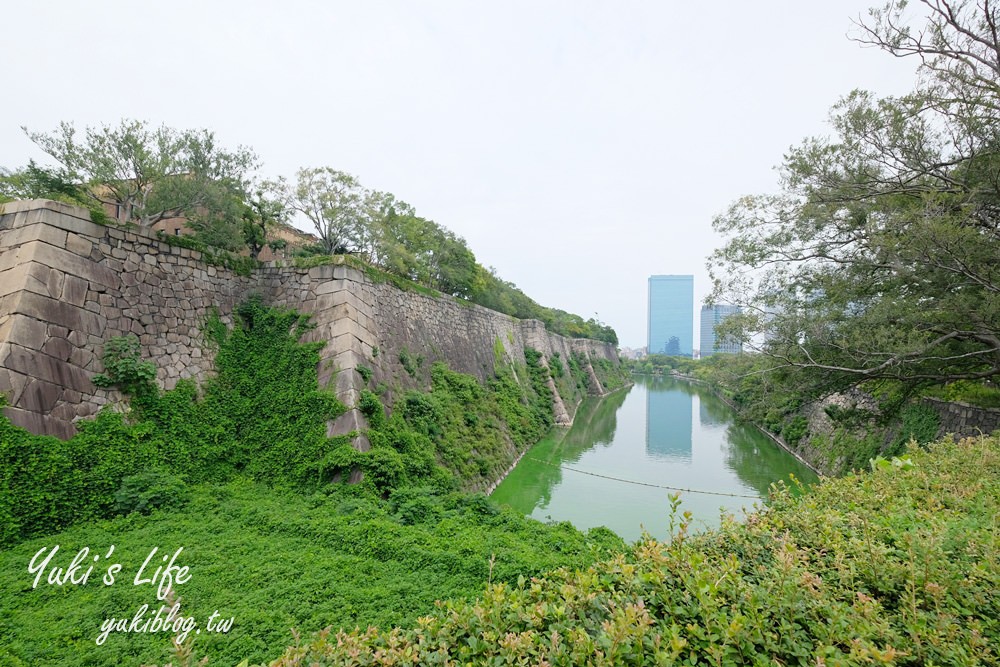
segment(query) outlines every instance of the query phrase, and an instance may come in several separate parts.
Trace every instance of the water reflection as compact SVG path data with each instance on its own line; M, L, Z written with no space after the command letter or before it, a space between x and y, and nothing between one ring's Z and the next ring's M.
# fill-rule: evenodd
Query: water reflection
M762 496L766 496L772 484L780 479L789 483L789 474L802 477L811 482L815 480L815 474L803 465L789 464L790 455L768 439L756 428L747 424L733 423L727 428L726 439L730 445L725 450L725 465L734 472L744 484L755 490ZM776 478L775 471L785 471L784 475Z
M732 422L733 418L733 413L731 408L708 392L701 390L699 393L699 417L701 425L706 428L715 427L723 427ZM709 396L708 401L701 398L706 392Z
M494 491L494 497L528 514L535 506L547 507L551 500L553 490L559 486L563 476L562 466L576 464L588 450L606 447L613 443L617 424L617 413L632 388L628 388L603 398L587 398L579 405L571 429L556 429L531 449L503 483L503 490Z
M672 391L646 391L646 451L651 457L690 462L692 455L692 445L693 427L692 423L693 405L692 393L685 391L679 387L674 386ZM665 382L676 385L676 381L667 379L660 382L661 388Z
M692 511L697 526L717 525L720 509L737 514L753 505L756 497L766 495L770 484L793 473L808 484L816 479L811 472L752 426L736 423L732 410L704 388L670 378L637 378L635 386L600 400L589 399L580 406L572 429L557 431L530 450L492 497L540 520L568 520L583 529L604 524L627 539L637 539L644 527L656 536L665 538L669 488L694 490L682 492L682 509ZM720 496L693 491L713 491Z

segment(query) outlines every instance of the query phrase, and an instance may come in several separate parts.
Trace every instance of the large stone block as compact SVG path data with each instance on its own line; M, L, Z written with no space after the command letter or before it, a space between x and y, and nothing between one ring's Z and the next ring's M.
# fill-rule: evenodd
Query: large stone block
M23 374L0 367L0 392L6 399L7 403L13 405L19 402L23 390L30 378ZM6 346L0 345L0 361L5 357Z
M366 347L363 341L351 334L345 334L329 340L328 349L334 350L334 360L339 368L354 368L359 362L362 363L365 357Z
M46 340L46 324L36 319L17 314L10 318L4 342L15 344L34 350L40 349Z
M318 321L350 315L354 312L360 312L370 316L372 308L363 302L355 295L347 291L341 291L317 296L316 304L314 310ZM332 311L327 313L324 311Z
M373 332L365 329L357 322L349 318L341 318L336 320L325 328L325 332L329 339L336 339L343 335L350 335L362 341L370 344L374 344L376 338Z
M28 225L0 231L0 247L11 247L20 245L30 241L39 240L57 247L65 247L67 236L67 231L43 224Z
M102 315L90 312L67 303L29 292L22 292L18 301L10 308L9 312L23 314L36 319L66 327L72 331L78 330L100 336L104 334L106 320Z
M0 272L9 270L20 264L24 264L28 262L28 255L21 249L25 246L16 246L12 248L6 248L0 245Z
M48 290L48 296L55 298L59 298L61 297L66 275L58 269L48 269L48 274L46 278L46 283Z
M327 264L329 265L323 265L311 268L308 271L307 277L312 280L321 281L327 281L333 279L334 275L334 266Z
M85 237L75 234L68 234L65 244L66 250L77 255L89 259L94 246L93 242Z
M44 414L49 413L56 405L62 395L63 387L38 379L32 379L26 385L16 406L23 409Z
M0 297L12 295L25 290L46 296L52 296L47 281L47 267L31 262L25 262L0 272ZM38 275L46 276L40 279Z
M85 305L90 283L86 280L72 275L66 275L63 285L61 300L70 304L81 307Z
M62 439L69 439L76 433L76 429L72 422L53 418L46 415L8 405L3 411L13 424L36 434L53 436Z
M329 279L321 282L315 286L313 293L318 296L342 291L347 288L348 282L344 280Z
M30 377L42 379L62 387L71 388L86 394L92 394L95 388L86 372L65 361L61 361L45 354L16 345L10 344L7 360L0 360L0 364L13 371L18 372Z
M20 247L25 257L45 265L108 287L113 287L119 284L119 276L109 269L73 253L36 241L24 245Z
M49 337L41 347L41 351L50 356L61 361L68 361L74 348L65 338L55 337Z
M25 211L26 215L20 224L23 226L40 223L78 234L82 234L96 238L103 238L107 229L90 221L90 214L88 210L83 208L46 200L35 200L31 202L20 202L24 204L40 204L29 210Z

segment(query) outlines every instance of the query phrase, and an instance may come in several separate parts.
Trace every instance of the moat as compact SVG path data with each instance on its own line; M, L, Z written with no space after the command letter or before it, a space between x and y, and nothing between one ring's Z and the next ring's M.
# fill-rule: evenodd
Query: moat
M818 476L751 425L738 422L734 411L705 388L671 378L638 377L634 386L599 399L588 399L580 406L571 429L557 430L532 448L494 492L492 498L542 521L569 521L581 530L604 525L628 540L638 539L644 530L661 540L668 535L670 487L681 490L681 511L691 511L694 531L719 524L721 509L738 516L765 498L771 483L781 480L789 481L791 475L807 485L815 482Z

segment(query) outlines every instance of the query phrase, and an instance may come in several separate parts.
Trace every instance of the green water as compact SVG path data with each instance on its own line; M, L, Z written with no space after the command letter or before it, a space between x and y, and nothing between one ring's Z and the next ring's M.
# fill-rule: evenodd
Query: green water
M765 496L771 483L794 476L807 484L817 481L814 473L752 426L736 423L734 411L702 387L674 379L639 377L634 386L601 399L589 399L580 405L572 428L557 430L532 448L492 495L493 499L542 521L569 521L582 530L604 525L630 541L640 537L643 529L662 540L668 536L669 492L661 486L755 497ZM681 511L691 511L695 530L718 525L721 509L738 516L758 502L752 498L682 492Z

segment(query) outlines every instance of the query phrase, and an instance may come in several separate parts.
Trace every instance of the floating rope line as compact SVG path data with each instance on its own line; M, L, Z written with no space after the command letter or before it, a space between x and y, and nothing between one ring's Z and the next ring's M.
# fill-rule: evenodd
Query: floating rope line
M591 472L573 468L563 465L558 465L530 457L523 457L529 460L552 467L597 477L630 484L664 489L674 491L699 494L762 500L761 496L699 490L676 487L631 480Z

